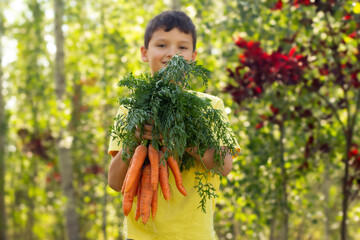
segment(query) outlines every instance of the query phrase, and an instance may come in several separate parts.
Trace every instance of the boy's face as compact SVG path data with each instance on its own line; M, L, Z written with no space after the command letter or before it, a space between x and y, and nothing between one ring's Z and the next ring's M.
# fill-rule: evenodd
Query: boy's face
M141 48L141 57L144 62L149 62L150 67L152 74L158 71L165 66L166 63L176 54L184 57L184 59L194 61L198 52L193 51L193 42L192 35L181 32L178 28L174 28L168 32L164 31L162 28L157 30L153 33L152 37L149 42L148 49L143 46Z

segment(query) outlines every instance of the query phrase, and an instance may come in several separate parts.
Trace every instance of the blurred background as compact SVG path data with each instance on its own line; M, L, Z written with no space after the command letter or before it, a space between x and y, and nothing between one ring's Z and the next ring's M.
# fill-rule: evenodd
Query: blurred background
M214 218L218 239L267 240L331 240L360 239L360 156L359 149L360 67L360 1L318 0L134 0L130 1L120 0L0 0L0 239L32 240L37 239L122 239L122 196L107 186L107 171L111 157L107 153L109 137L108 132L118 108L117 97L126 95L128 90L117 87L118 80L131 72L138 74L149 70L147 64L141 62L139 49L143 42L143 35L147 22L155 15L167 9L182 10L190 16L197 27L198 39L198 61L213 72L207 89L194 79L191 87L220 97L224 100L234 133L242 148L242 154L235 159L233 170L227 178L223 177Z

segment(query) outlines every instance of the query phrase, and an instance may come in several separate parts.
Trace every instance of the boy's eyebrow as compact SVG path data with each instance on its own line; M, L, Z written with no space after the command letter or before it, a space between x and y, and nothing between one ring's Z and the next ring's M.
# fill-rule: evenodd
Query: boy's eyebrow
M191 45L191 41L183 40L184 41L180 41L180 43L190 43Z
M157 42L158 41L166 41L164 42L169 41L165 38L160 38L153 40ZM191 41L183 40L178 43L184 43L191 44Z

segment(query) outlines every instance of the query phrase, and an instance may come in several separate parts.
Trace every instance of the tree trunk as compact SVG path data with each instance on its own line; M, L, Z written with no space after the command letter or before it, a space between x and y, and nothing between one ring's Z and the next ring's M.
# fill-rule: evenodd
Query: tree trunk
M76 210L76 202L74 189L72 183L72 164L71 159L70 148L61 144L58 144L58 148L60 167L61 179L61 183L62 189L67 200L66 203L65 215L66 219L66 224L68 239L72 240L79 239L78 216Z
M348 186L349 172L349 159L348 154L350 150L351 146L352 138L352 132L350 128L346 137L346 148L344 164L345 164L344 174L342 187L343 191L342 207L342 211L341 232L341 240L346 240L347 238L347 217L349 200L350 190Z
M278 236L279 235L276 230L277 229L277 225L279 225L277 219L278 221L278 215L277 211L278 207L274 206L272 210L271 215L272 216L270 222L271 220L270 225L269 240L277 240L279 239ZM278 205L278 203L274 203L277 205ZM278 201L277 199L276 201Z
M107 182L108 180L107 171L104 171L104 174L102 175L104 186L104 192L102 208L102 229L104 240L108 239L107 238L107 230L106 232L107 224L107 212L106 210L108 198L107 191ZM104 151L105 149L104 158L104 170L108 166L107 161L109 161L110 158L108 154L108 145L107 143L109 140L108 136L106 134L105 140Z
M305 222L306 220L304 216L299 226L297 235L296 240L302 240L304 238L303 235L306 229L304 229Z
M284 154L285 152L283 139L285 139L285 130L284 123L285 125L285 120L283 120L280 126L280 159L281 163L282 183L282 194L283 214L283 225L282 223L283 231L283 239L286 240L288 239L289 219L288 197L287 190L287 173L285 167Z
M351 193L351 183L349 183L349 177L350 159L349 154L353 141L353 136L356 122L360 108L360 90L355 94L356 98L356 104L355 111L352 117L349 105L347 108L348 114L347 126L348 124L347 130L344 132L346 137L346 141L345 158L344 163L345 165L343 183L343 191L342 212L343 214L341 224L341 240L346 240L348 236L347 229L347 225L348 209L350 201ZM346 93L344 98L348 99L348 95ZM357 48L360 50L360 47Z
M6 228L5 205L5 198L4 200L5 192L5 149L6 133L6 129L7 123L6 125L5 109L3 95L3 80L2 75L3 77L2 68L2 47L3 25L4 27L3 21L3 17L2 10L1 8L0 17L0 240L6 240Z
M241 232L240 231L241 227L239 221L235 218L235 214L234 212L232 219L232 223L233 229L232 228L233 237L232 235L233 239L239 239L237 238L241 236Z
M61 128L59 134L59 139L56 141L59 158L59 166L61 177L61 184L63 192L66 198L65 216L68 239L73 240L79 239L79 230L78 215L76 211L76 201L75 192L73 186L73 172L71 154L72 137L71 137L68 129ZM62 21L64 9L64 4L62 0L55 0L54 4L55 20L55 42L56 46L55 67L55 90L57 98L57 108L60 114L60 118L63 113L64 115L64 96L66 85L65 81L64 62L64 38L62 30ZM58 123L61 124L61 119L58 118Z
M324 240L330 240L330 220L329 197L329 189L331 185L330 180L330 175L329 170L326 166L324 172L323 188L324 200L324 212L325 216L324 229Z
M66 85L65 81L64 70L64 38L62 28L62 20L64 9L64 4L62 0L55 0L54 4L55 22L55 42L56 46L55 67L55 90L57 97L58 103L59 101L63 101L63 97L65 90Z
M104 82L102 92L104 94L104 98L108 97L107 94L107 88L112 84L106 84L108 79L107 72L108 68L107 53L106 49L107 45L106 38L108 35L106 24L105 14L106 8L103 0L101 3L101 15L102 37L102 47L101 51L102 63L102 79ZM108 196L107 192L108 178L107 170L102 175L104 191L103 201L102 208L102 231L104 240L108 239L107 238L107 209L106 211L107 206ZM103 117L100 121L104 124L102 129L107 129L112 123L112 118L108 118L111 107L109 104L105 104L103 110ZM108 146L109 138L107 134L105 134L104 139L104 152L103 169L108 169L109 163L111 158L108 153ZM122 234L120 234L118 239L122 239Z
M171 3L171 9L174 10L180 10L181 8L181 0L172 0Z
M30 196L29 193L30 189L34 189L34 185L32 183L31 185L29 184L26 197L26 204L28 209L27 214L27 218L25 228L25 234L24 239L29 240L33 240L34 238L34 234L33 230L35 223L34 210L35 206L33 196Z

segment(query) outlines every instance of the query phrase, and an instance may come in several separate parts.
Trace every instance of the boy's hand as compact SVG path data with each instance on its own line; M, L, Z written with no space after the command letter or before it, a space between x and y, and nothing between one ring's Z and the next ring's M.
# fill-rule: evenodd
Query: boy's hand
M140 129L137 125L136 128L135 135L137 139L141 140L143 139L148 140L152 140L152 127L153 129L152 125L144 125L144 132L142 136L142 138L140 138Z
M142 138L140 138L140 128L138 127L136 127L135 136L137 139L142 140L152 140L152 132L153 126L151 125L146 124L145 126L144 124L144 132L142 136ZM162 144L162 137L160 134L160 139L159 139Z

